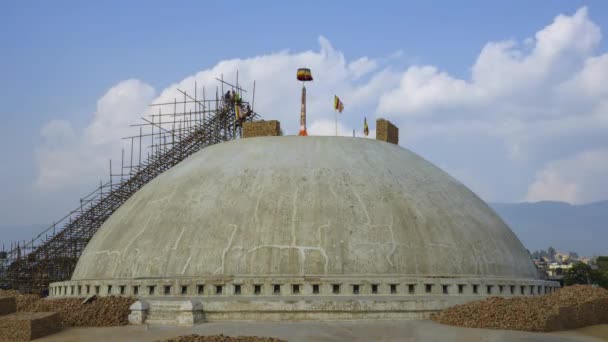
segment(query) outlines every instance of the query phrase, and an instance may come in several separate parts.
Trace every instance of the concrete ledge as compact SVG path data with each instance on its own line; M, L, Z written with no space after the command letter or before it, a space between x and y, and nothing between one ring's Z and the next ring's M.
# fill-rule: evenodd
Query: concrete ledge
M0 341L30 341L34 339L46 336L60 331L62 326L59 313L49 312L40 312L36 313L28 312L20 312L0 317Z
M426 319L433 313L457 304L461 304L480 298L473 296L448 296L448 298L439 298L431 296L381 296L377 297L365 296L357 297L351 296L338 298L320 297L314 300L303 296L293 300L289 300L272 297L251 297L247 296L238 301L227 298L185 299L176 297L168 298L157 298L148 300L149 313L145 322L149 324L162 324L190 326L202 322L239 321L306 321L315 320L319 321L328 320L393 320Z
M200 298L211 297L216 298L233 297L237 299L247 295L283 297L288 298L306 295L313 299L323 296L339 297L355 295L370 295L377 296L386 295L423 296L468 295L480 298L488 295L509 296L519 296L536 295L549 293L560 287L558 282L530 279L513 279L498 277L459 277L455 276L415 277L403 275L345 276L322 275L324 276L236 276L224 277L220 276L163 278L125 279L97 280L83 280L59 282L50 284L50 298L85 297L90 295L107 296L133 296L141 298L181 296L183 298L195 297ZM278 293L274 290L278 284Z
M9 314L16 312L16 301L15 297L0 297L0 316L6 315Z
M452 306L493 296L510 297L540 295L552 292L559 287L559 283L533 279L513 279L497 277L416 277L403 275L343 276L312 275L308 276L228 276L95 280L79 280L51 284L50 291L52 298L68 298L95 294L100 296L119 295L140 297L139 301L131 305L130 324L151 324L190 325L205 321L245 320L260 321L342 320L365 319L425 319L432 313Z

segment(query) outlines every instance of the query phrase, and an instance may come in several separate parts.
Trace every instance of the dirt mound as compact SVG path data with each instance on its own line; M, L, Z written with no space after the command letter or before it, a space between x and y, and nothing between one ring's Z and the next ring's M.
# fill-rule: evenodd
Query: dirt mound
M15 297L21 295L18 291L12 290L6 290L0 289L0 297Z
M68 299L44 299L36 295L20 294L13 291L0 291L0 296L6 296L10 295L16 297L17 309L18 312L59 312L64 326L113 326L128 325L129 306L137 300L133 298L113 297L103 297L97 298L88 303L83 304L83 299L72 298Z
M162 342L287 342L284 340L269 337L247 336L243 336L233 337L221 335L211 335L207 336L195 335L185 335L161 341Z
M492 297L482 300L452 307L432 316L431 319L440 323L464 327L504 329L532 331L552 331L578 328L591 325L608 323L608 290L580 285L566 287L554 293L537 297L520 297L507 299L499 297Z

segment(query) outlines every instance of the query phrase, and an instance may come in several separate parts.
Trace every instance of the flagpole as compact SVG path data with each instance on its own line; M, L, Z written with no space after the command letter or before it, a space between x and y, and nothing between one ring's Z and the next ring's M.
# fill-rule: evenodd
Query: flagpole
M338 113L339 112L335 111L335 122L336 136L338 136Z

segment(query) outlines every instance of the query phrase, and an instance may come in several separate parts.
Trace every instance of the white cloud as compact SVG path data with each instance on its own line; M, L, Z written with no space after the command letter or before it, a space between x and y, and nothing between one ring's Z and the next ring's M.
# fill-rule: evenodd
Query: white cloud
M307 131L310 136L336 136L336 120L320 119L322 120L317 120L307 127ZM350 137L353 136L353 129L356 137L375 139L376 134L376 130L370 127L368 136L365 136L363 130L363 122L361 122L360 127L354 127L343 124L340 120L340 117L337 126L338 136L346 136ZM370 126L371 122L368 122L368 126Z
M471 85L462 80L455 79L433 66L413 66L408 69L402 77L399 87L383 95L380 100L378 111L406 115L420 115L427 114L436 109L449 109L455 106L459 107L470 100Z
M399 86L382 95L377 111L391 113L394 120L403 128L410 128L410 133L402 140L429 154L435 153L428 146L442 140L449 140L450 144L443 145L439 160L452 153L468 157L451 163L449 169L469 169L465 163L475 162L480 165L478 173L469 178L482 178L487 185L486 179L493 179L497 189L485 191L476 188L473 181L469 184L487 199L498 200L516 200L511 193L506 199L487 194L506 192L513 188L501 190L506 177L519 177L519 191L526 193L528 185L524 180L532 178L539 168L554 160L560 160L570 155L608 146L608 138L605 133L608 128L608 89L602 83L608 76L608 54L595 54L602 36L599 27L589 19L587 8L583 7L571 16L558 15L552 23L521 43L513 40L490 42L485 45L471 68L470 78L457 78L431 65L419 65L408 68L401 77ZM555 199L585 198L570 187L567 196L555 194ZM561 180L548 175L535 187L540 189L542 184L554 184ZM489 148L488 145L504 145L503 149ZM608 199L608 188L602 195ZM470 142L475 137L477 144ZM493 160L489 166L487 160Z
M373 133L376 116L384 117L399 125L402 144L448 170L455 170L471 188L487 200L512 201L524 198L584 201L593 198L608 198L608 187L592 190L582 182L558 171L555 165L590 151L603 150L608 144L608 88L602 85L608 77L608 54L597 53L601 35L599 27L591 21L586 8L582 8L572 15L561 15L528 39L487 42L471 66L470 78L458 78L433 65L415 65L401 70L394 61L402 54L375 57L365 56L349 60L324 37L319 38L319 51L285 51L248 58L225 60L167 87L153 100L153 89L138 81L126 81L113 88L98 102L98 110L87 129L72 128L69 123L51 122L43 133L45 144L39 148L40 176L37 184L62 186L82 174L96 173L92 169L106 169L107 158L114 153L120 153L120 144L113 143L130 132L121 130L135 123L148 102L170 102L184 98L175 88L193 93L196 81L199 99L204 90L207 98L215 98L217 82L214 78L222 75L229 83L235 83L238 69L239 83L250 90L244 97L251 101L252 80L256 80L255 110L265 118L280 120L285 134L298 134L301 85L294 76L298 67L310 67L315 81L307 83L309 134L335 135L334 113L332 109L333 94L338 94L345 104L345 111L340 117L340 134L350 136L354 127L362 137L362 120L365 115ZM588 171L588 177L599 177L596 172Z
M468 111L457 114L490 117L538 117L568 114L567 109L557 110L556 106L565 95L576 100L579 94L565 94L559 91L560 85L580 75L590 74L587 79L606 71L605 66L598 66L599 62L593 62L594 58L592 54L599 44L601 36L599 29L588 17L587 8L581 8L572 16L557 16L553 23L537 33L531 44L519 43L515 41L490 42L485 45L473 66L470 80L455 78L433 66L412 66L401 77L400 86L382 96L379 105L379 111L391 112L402 116L421 115L445 116L459 109Z
M321 119L323 120L317 120L308 126L307 130L310 136L331 136L336 135L336 124L335 120ZM352 130L350 127L346 127L343 123L339 122L337 124L337 131L339 136L352 136Z
M113 87L102 97L97 101L97 110L91 123L86 129L86 138L88 142L94 145L109 144L115 143L118 136L120 138L128 135L132 130L129 125L139 122L139 118L146 112L149 104L155 94L154 88L138 80L133 79L124 81Z
M367 57L363 57L359 59L352 62L348 65L348 70L353 73L355 78L358 78L374 70L378 67L378 62L371 60Z
M379 61L366 56L349 63L341 52L337 51L325 37L319 37L319 52L309 51L290 53L286 51L273 54L244 59L233 59L223 61L211 68L197 73L163 90L155 102L170 102L184 97L174 89L178 88L193 93L195 80L199 87L196 93L201 94L204 86L207 95L215 96L217 82L215 78L223 75L224 79L232 84L236 83L237 69L241 86L250 90L243 97L251 101L252 81L256 79L256 92L254 109L265 117L280 120L286 134L297 134L299 126L301 83L296 80L296 70L301 67L309 67L312 71L314 81L306 83L307 93L307 118L309 124L316 120L332 120L334 116L333 107L333 96L338 94L345 104L345 109L342 120L355 122L362 121L364 114L369 118L374 116L374 109L381 94L397 84L398 76L387 67L382 67ZM242 85L243 79L248 82Z
M606 190L608 186L608 148L582 152L570 158L556 161L550 163L539 172L537 173L535 182L528 188L527 201L557 200L573 203L581 203L597 201L606 199Z
M149 108L149 103L164 103L183 99L184 95L176 90L181 89L194 96L194 85L197 84L197 97L201 98L204 92L207 99L215 98L216 91L221 92L220 85L215 78L221 76L228 82L235 85L238 71L240 85L250 91L243 96L248 100L252 100L252 81L256 80L255 110L268 119L279 119L285 134L297 134L299 126L301 84L296 79L296 70L300 67L308 67L312 69L314 81L306 84L308 91L308 123L312 134L334 135L333 95L338 94L346 104L346 110L340 117L342 135L352 135L352 127L357 127L361 137L363 115L367 115L372 127L373 110L381 93L396 84L397 78L387 68L379 70L380 63L369 57L362 57L349 63L341 52L335 50L327 39L319 37L320 50L291 53L287 51L244 59L234 59L221 61L211 68L197 73L165 88L154 99L154 89L139 80L124 81L111 88L97 103L97 110L88 126L83 129L74 128L67 122L51 121L43 130L44 143L38 149L39 174L36 185L41 189L54 190L73 185L96 184L91 182L107 176L108 158L113 157L116 173L120 162L120 151L123 146L122 137L138 134L129 124L138 123L142 114L156 114L159 107ZM160 107L163 113L173 112L173 106ZM327 129L327 121L331 122L331 130ZM187 111L193 108L188 106Z
M108 90L106 94L98 100L97 109L89 125L79 132L69 122L58 120L52 120L43 127L41 131L43 143L36 151L36 157L39 168L38 176L35 185L39 190L58 190L66 188L83 186L94 187L97 181L102 179L106 180L109 172L109 159L113 157L115 164L113 165L114 173L120 173L121 147L125 146L122 138L133 132L129 125L138 121L140 116L147 112L147 107L154 95L154 91L152 87L138 80L127 80L120 83Z

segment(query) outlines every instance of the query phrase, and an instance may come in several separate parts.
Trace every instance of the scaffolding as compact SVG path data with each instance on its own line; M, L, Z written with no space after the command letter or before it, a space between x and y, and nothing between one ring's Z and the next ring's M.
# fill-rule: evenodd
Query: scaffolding
M14 243L0 251L0 288L17 290L24 293L39 293L45 295L51 282L69 280L84 249L95 233L116 210L136 192L153 179L194 153L208 146L242 137L242 122L259 120L259 115L254 112L255 81L251 103L242 99L246 90L239 86L237 73L237 83L231 84L219 78L220 86L216 87L215 98L207 99L204 87L201 99L195 82L194 93L177 89L180 100L149 105L154 113L142 117L142 122L131 126L139 128L139 134L124 138L128 148L122 150L120 173L113 173L111 159L109 163L109 180L101 183L94 191L80 199L79 206L31 240ZM224 88L229 89L224 95Z

